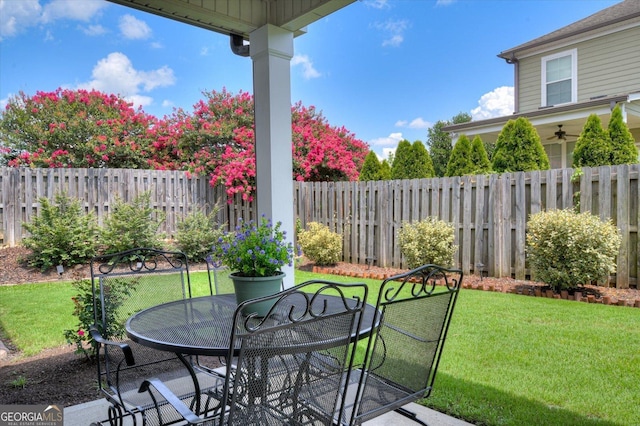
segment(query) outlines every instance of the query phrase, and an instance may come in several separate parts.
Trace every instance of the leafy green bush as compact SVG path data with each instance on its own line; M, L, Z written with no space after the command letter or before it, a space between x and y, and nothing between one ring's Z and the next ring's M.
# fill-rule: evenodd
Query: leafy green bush
M611 142L608 133L602 126L600 118L597 114L591 114L588 118L577 140L573 153L573 167L596 167L611 164Z
M401 252L405 258L408 268L414 268L426 264L434 264L447 267L452 265L454 260L453 256L457 248L454 244L454 230L453 225L433 217L428 218L414 223L405 222L402 227L398 232L398 241Z
M177 248L185 254L189 261L199 262L204 260L211 251L213 245L224 235L223 225L217 222L215 218L220 208L217 204L209 215L200 210L192 212L177 224L176 241Z
M359 181L374 181L381 180L380 173L380 162L378 159L377 155L374 151L370 151L365 158L364 163L359 175Z
M163 248L162 240L164 236L158 233L158 229L165 216L163 212L156 210L150 206L150 192L146 191L137 197L129 205L118 198L114 204L113 209L105 221L105 225L101 233L100 243L103 247L103 254L115 253L139 247L154 248Z
M446 172L445 176L449 177L456 176L462 176L472 174L475 170L475 166L473 163L471 153L472 147L471 143L466 135L462 134L454 146L447 164Z
M44 271L54 266L61 265L70 266L83 263L95 255L96 251L96 236L98 232L95 217L91 214L85 214L78 199L73 200L65 193L59 193L55 195L53 204L46 198L40 198L41 212L29 223L22 224L30 235L22 240L23 245L31 250L32 254L26 259L28 264Z
M621 107L617 104L612 111L607 129L611 145L611 164L615 165L624 164L634 164L639 162L638 149L635 144L635 140L623 118Z
M527 247L529 264L536 278L552 286L555 291L573 288L592 281L604 279L611 273L616 271L615 257L621 244L621 237L617 229L610 220L605 222L588 212L578 213L571 210L557 210L537 213L531 216L528 222Z
M341 260L342 256L342 235L331 231L326 225L316 222L308 222L306 230L300 230L298 233L298 243L304 254L311 261L318 265L330 265L335 264Z
M498 173L509 172L541 170L548 170L550 167L548 157L543 147L538 133L535 128L527 118L523 117L514 120L510 120L505 124L497 138L495 148L492 157L492 169Z
M69 344L76 346L75 354L84 355L88 358L97 356L98 350L98 345L89 332L89 328L95 324L92 284L89 279L75 279L72 284L79 294L71 298L74 304L73 314L79 320L77 329L69 329L64 331L64 337ZM99 329L103 337L110 339L123 337L125 333L124 318L119 319L115 317L117 309L132 292L137 284L135 280L112 280L109 287L109 293L105 300L107 306L106 315L107 330ZM97 308L101 313L102 309L100 294L96 293Z

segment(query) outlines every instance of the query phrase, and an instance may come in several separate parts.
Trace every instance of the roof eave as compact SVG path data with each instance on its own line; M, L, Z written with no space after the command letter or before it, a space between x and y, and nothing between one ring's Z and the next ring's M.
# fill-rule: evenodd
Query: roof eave
M441 129L446 132L459 132L470 128L487 127L505 123L509 120L521 117L533 118L547 115L551 115L591 108L604 105L611 105L629 100L629 94L621 95L609 96L579 103L564 105L555 107L543 108L525 113L519 113L508 116L497 117L489 119L449 125Z

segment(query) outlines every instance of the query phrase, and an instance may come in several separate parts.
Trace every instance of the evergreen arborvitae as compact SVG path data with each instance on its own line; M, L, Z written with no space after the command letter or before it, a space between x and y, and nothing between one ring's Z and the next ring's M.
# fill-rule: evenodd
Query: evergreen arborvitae
M405 179L410 178L411 167L412 163L412 152L411 143L406 140L401 140L396 149L391 170L391 179Z
M378 159L377 155L374 151L370 151L365 158L365 160L359 176L359 181L371 181L380 180L380 163Z
M573 152L573 167L596 167L611 164L611 143L606 131L603 128L599 116L595 114L591 114L588 118L579 137L578 137L575 148Z
M391 165L390 165L388 160L385 159L381 162L380 167L380 180L390 180L391 178Z
M491 165L483 142L479 135L476 135L471 143L471 160L475 168L474 174L483 174L491 171Z
M446 176L450 177L453 176L462 176L467 174L471 174L474 172L475 168L471 158L471 143L466 135L462 134L454 146L450 156L446 171Z
M441 177L445 175L449 159L452 149L452 141L450 135L442 130L442 128L451 124L458 124L472 121L472 117L468 113L460 112L450 120L445 121L441 120L437 121L434 126L428 129L427 147L431 157L434 169L435 176Z
M412 163L413 161L412 173L410 173L410 178L430 178L435 176L435 174L432 161L429 153L422 142L418 140L412 144Z
M429 151L436 176L445 176L448 161L451 154L452 146L451 138L448 133L442 131L442 128L450 123L440 120L435 123L433 127L428 129L428 141Z
M492 159L492 169L498 173L522 171L545 170L550 168L548 157L544 150L538 134L536 130L529 120L523 117L513 120L509 120L502 129L497 139L494 153Z
M622 117L622 112L620 107L617 105L612 111L608 127L608 131L611 145L611 165L628 164L633 164L639 161L637 148L633 137Z

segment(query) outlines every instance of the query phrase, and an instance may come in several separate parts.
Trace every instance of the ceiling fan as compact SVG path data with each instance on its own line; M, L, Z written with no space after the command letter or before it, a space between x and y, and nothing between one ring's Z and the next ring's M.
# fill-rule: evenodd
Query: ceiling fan
M562 131L563 124L559 124L558 126L558 130L554 133L554 136L548 137L547 140L551 140L555 139L562 140L566 140L566 136L573 137L577 137L580 135L567 134L563 129Z

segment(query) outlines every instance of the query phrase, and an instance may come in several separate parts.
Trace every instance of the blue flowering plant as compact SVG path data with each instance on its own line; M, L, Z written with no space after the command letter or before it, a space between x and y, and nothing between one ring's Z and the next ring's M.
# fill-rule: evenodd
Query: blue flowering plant
M238 224L233 232L225 232L213 248L210 260L214 265L226 265L234 274L247 277L264 277L277 275L285 264L292 265L294 250L293 243L285 241L286 237L286 232L280 229L282 222L277 222L274 227L273 222L262 215L259 222L238 220Z

